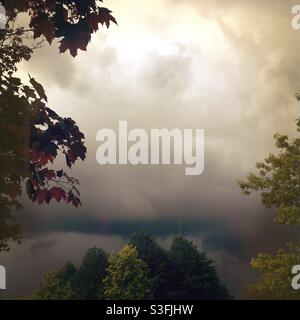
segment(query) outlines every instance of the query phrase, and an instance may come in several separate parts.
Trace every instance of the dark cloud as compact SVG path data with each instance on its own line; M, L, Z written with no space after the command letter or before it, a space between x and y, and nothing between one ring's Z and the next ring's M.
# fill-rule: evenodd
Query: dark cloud
M203 247L211 249L218 249L237 254L242 252L243 246L241 236L231 233L228 223L225 219L221 219L217 220L213 217L206 216L198 217L194 217L189 216L185 217L177 216L172 215L160 218L137 219L133 220L127 218L108 220L94 217L81 212L76 214L66 215L62 214L53 219L45 220L43 223L39 222L38 229L34 232L34 236L38 236L43 234L56 233L74 233L90 235L115 235L127 239L134 233L143 230L158 238L167 238L182 232L185 236L191 236L201 238L203 242ZM46 247L56 244L52 242L38 242L31 247L31 251L35 252ZM30 236L31 222L24 228L29 232L28 236Z
M30 250L34 256L38 254L42 251L47 250L56 245L57 242L54 240L41 240L36 242L31 245Z
M12 274L18 274L10 294L18 292L20 288L33 288L41 274L52 267L59 268L68 258L78 262L87 248L96 244L110 251L118 249L133 231L147 230L167 247L172 236L179 232L179 216L182 220L181 229L183 234L192 239L215 259L221 276L237 296L241 296L247 283L254 279L249 263L251 258L261 251L273 252L287 241L299 238L296 229L273 224L274 212L264 210L258 196L243 198L235 179L243 177L274 148L272 137L275 132L295 134L294 120L299 114L294 96L299 86L300 34L290 27L292 1L272 0L265 1L231 0L161 0L155 5L147 1L142 8L138 0L129 0L124 8L123 0L115 0L111 7L119 18L119 28L100 32L93 40L86 53L82 53L74 60L67 55L59 55L55 48L46 47L36 53L30 62L22 65L22 73L32 72L43 84L47 91L51 105L60 113L72 117L86 136L89 158L72 169L72 175L80 178L83 208L78 210L59 204L39 207L25 201L25 209L16 214L24 230L24 242L5 257ZM185 177L183 167L167 166L150 167L114 166L100 167L96 162L95 156L98 145L95 140L97 130L106 127L117 129L119 120L129 120L129 128L205 128L205 173L199 177ZM26 275L32 272L33 276L28 281L19 274L19 261L26 261Z

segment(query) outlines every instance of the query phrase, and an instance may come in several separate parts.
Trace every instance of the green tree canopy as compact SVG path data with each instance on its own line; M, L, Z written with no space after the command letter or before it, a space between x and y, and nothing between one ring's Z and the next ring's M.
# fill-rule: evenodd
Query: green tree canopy
M127 245L117 254L112 254L109 260L108 274L104 281L105 287L105 298L109 300L140 300L152 298L152 282L149 276L148 266L138 257L138 253L135 247Z
M293 267L300 264L300 244L291 243L287 245L287 249L281 249L274 255L261 253L251 261L251 266L257 270L258 270L261 275L258 282L249 286L249 294L251 298L259 300L300 300L300 291L292 289L292 278L295 276L291 273Z
M103 280L106 275L106 271L108 264L108 256L102 249L94 247L88 250L87 251L83 259L80 267L77 273L75 280L75 294L77 299L84 300L92 300L103 299L104 289L103 284Z
M70 283L65 281L58 272L52 271L48 271L44 276L40 284L39 288L34 294L33 299L38 300L70 300L74 299L74 293L72 287Z
M280 150L278 155L271 154L262 162L257 163L256 166L259 171L257 174L250 173L245 181L239 180L238 182L244 194L249 195L254 192L260 192L263 204L268 208L276 207L277 213L276 222L288 225L299 225L300 221L300 138L291 139L286 135L277 134L274 136L276 143L276 147ZM300 133L300 118L297 121L297 132Z
M169 263L168 256L165 250L158 245L152 237L148 234L144 232L139 232L131 236L129 244L133 246L137 249L139 258L144 261L147 265L149 270L149 275L153 283L153 299L163 299L167 297L168 293L168 283Z
M106 275L106 270L108 263L108 256L102 249L94 247L95 248L88 249L83 258L79 269L71 262L67 262L62 269L57 272L51 271L45 274L39 288L34 295L34 298L40 300L68 300L72 299L85 300L92 300L103 299L104 289L103 280Z
M220 281L217 274L212 260L209 260L204 252L199 252L196 246L190 241L180 236L176 236L173 240L169 253L169 258L172 265L172 281L170 293L170 299L197 300L221 300L230 298L228 291Z
M211 260L207 259L205 253L199 252L193 243L181 237L175 237L167 258L166 252L156 244L152 237L142 232L132 236L130 244L125 246L118 254L107 255L102 249L94 248L88 249L78 270L70 261L58 272L51 271L45 274L39 289L35 292L35 299L53 299L57 300L66 299L94 300L98 299L119 300L166 299L193 299L197 300L210 299L226 299L230 298L226 289L219 281L215 268ZM162 292L157 292L158 288L161 288ZM133 243L137 244L138 250Z
M259 192L264 206L268 208L276 208L276 215L275 222L282 224L299 226L300 220L300 137L292 139L286 135L276 134L274 137L276 142L276 146L279 150L277 155L271 154L262 162L256 164L257 169L259 170L257 174L250 173L245 181L239 180L238 182L244 194L249 195L254 192ZM300 293L292 288L292 267L300 264L300 248L299 244L288 244L286 249L280 249L275 255L263 253L259 253L258 256L251 261L251 266L260 272L260 276L257 282L249 286L249 296L255 299L300 299ZM298 134L300 131L300 118L296 122ZM297 95L298 101L300 96Z
M75 298L75 289L74 291L75 286L77 273L77 269L73 262L67 261L64 266L57 274L58 276L65 285L68 284L71 288L72 289L74 298Z

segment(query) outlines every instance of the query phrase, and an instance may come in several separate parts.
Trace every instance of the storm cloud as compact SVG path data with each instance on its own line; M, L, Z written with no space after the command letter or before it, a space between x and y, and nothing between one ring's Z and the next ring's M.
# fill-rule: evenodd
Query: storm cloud
M115 0L106 4L113 10L120 26L103 29L93 37L87 53L81 52L75 60L67 54L59 55L55 44L39 49L30 61L22 64L20 72L25 77L28 71L45 86L50 105L59 113L73 118L85 134L88 156L84 163L77 163L71 174L79 178L83 207L77 210L61 204L38 207L24 199L25 209L15 214L24 231L24 243L1 257L11 270L11 278L20 271L18 261L27 261L23 277L33 274L27 282L19 275L8 295L23 291L30 292L38 283L38 278L48 269L60 267L67 260L79 261L87 248L94 245L102 246L107 250L118 250L126 241L131 233L140 230L148 231L167 247L172 236L180 232L193 240L215 260L221 277L237 297L243 297L246 285L255 278L249 266L250 259L260 251L274 251L286 242L298 238L297 231L273 223L274 213L263 208L257 195L246 199L242 195L235 180L254 170L254 164L274 150L273 135L277 132L295 135L295 120L299 115L299 107L293 97L300 87L300 33L291 28L291 9L295 2L278 0L260 1L206 0L157 0L153 1L121 0ZM96 132L102 128L117 129L119 120L127 120L130 128L142 128L148 131L153 128L205 129L205 170L203 175L196 177L186 177L182 166L99 166L96 161Z

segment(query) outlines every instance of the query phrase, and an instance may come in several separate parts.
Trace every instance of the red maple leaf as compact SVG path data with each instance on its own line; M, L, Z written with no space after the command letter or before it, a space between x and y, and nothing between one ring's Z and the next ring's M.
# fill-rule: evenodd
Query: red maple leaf
M48 195L48 191L46 189L38 192L37 191L36 198L37 196L37 200L40 205L44 202L46 201Z
M72 151L69 150L67 154L66 155L66 160L68 167L70 167L71 169L71 167L75 162L77 158Z
M111 21L117 25L119 25L118 24L115 18L111 15L112 11L106 8L102 7L100 8L99 9L99 13L98 18L99 16L99 21L102 25L106 24L107 28L109 28L110 24Z
M67 202L69 203L71 202L76 208L80 206L81 204L81 202L79 198L75 196L74 195L72 192L69 192L68 198Z
M63 199L66 200L66 196L65 192L62 188L54 187L50 190L51 195L56 199L56 201L60 202L62 198Z
M42 153L40 158L39 161L43 166L47 164L49 162L53 163L54 159L53 155L49 154L46 154Z

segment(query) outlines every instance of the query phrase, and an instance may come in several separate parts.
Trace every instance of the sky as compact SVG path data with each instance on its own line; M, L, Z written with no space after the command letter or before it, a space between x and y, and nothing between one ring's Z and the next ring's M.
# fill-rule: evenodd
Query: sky
M80 52L75 60L68 54L58 54L57 43L37 50L30 61L20 65L19 73L25 79L28 72L46 88L50 107L61 115L73 118L86 137L87 159L72 169L72 175L80 179L82 208L75 209L63 204L34 205L24 198L25 208L15 215L23 228L24 238L21 245L12 244L12 252L0 255L2 264L7 268L9 289L3 297L13 297L17 294L30 294L46 271L60 268L68 259L78 264L87 248L98 246L110 252L120 250L132 232L145 230L152 234L162 246L168 248L172 237L180 232L193 241L215 261L219 275L235 297L244 299L246 286L257 278L248 264L258 252L273 252L287 242L299 238L297 229L276 225L273 221L275 212L263 208L259 196L243 197L236 181L255 169L255 163L264 159L274 148L273 134L280 132L295 136L295 120L299 115L300 107L294 97L300 86L300 32L291 28L292 8L296 1L282 0L202 0L125 0L107 0L104 5L112 10L119 26L112 25L109 29L102 28L93 37L86 52ZM183 166L100 166L96 160L96 151L99 145L95 138L99 129L106 128L117 130L119 120L127 120L130 129L187 128L205 130L205 172L200 176L185 176Z

